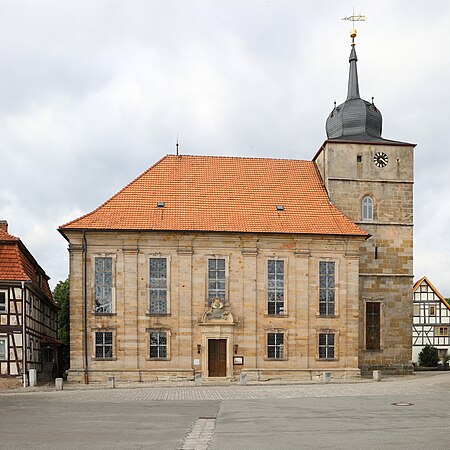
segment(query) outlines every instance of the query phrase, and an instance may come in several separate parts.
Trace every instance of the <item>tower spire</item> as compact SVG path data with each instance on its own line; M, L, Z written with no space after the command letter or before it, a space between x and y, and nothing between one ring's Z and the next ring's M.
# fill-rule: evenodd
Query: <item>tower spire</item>
M351 50L349 60L350 65L349 70L348 89L346 101L338 106L335 105L328 117L326 123L326 130L328 139L338 139L342 138L359 140L372 140L381 139L382 123L382 117L380 112L373 103L369 103L360 97L358 76L357 69L357 57L355 47L355 38L357 33L353 23L357 21L363 21L367 18L359 14L354 15L342 19L352 21L353 26L350 34L351 40Z
M357 70L357 57L355 49L354 43L353 41L349 61L350 65L349 72L348 89L347 100L360 98L359 87L358 75Z

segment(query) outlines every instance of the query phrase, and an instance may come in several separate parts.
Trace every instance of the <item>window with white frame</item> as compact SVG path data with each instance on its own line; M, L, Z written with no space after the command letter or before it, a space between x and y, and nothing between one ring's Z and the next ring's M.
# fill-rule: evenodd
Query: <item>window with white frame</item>
M95 257L95 313L102 314L113 313L112 288L113 279L112 272L112 257Z
M149 314L167 314L167 258L150 258L149 263Z
M335 333L319 333L318 351L319 355L319 359L335 359Z
M373 219L373 211L374 213L373 204L373 200L371 197L367 196L363 198L362 205L362 220L365 221L372 221Z
M319 261L319 314L322 316L331 316L335 314L335 262L331 261Z
M269 315L283 315L285 304L284 300L285 282L285 264L284 260L267 260L267 285L268 299L267 310Z
M100 359L108 359L113 357L113 331L96 331L95 334L95 358Z
M151 330L149 333L149 353L150 359L165 359L169 356L167 350L168 342L167 331L157 330Z
M272 333L267 333L267 354L268 358L273 359L284 359L284 333L276 332Z
M208 259L208 304L211 305L214 299L219 298L225 304L226 292L226 279L225 258L218 258L212 259Z
M9 312L8 311L8 304L7 299L8 299L7 295L7 291L0 291L0 314Z
M0 338L0 360L6 360L7 358L7 338L1 337Z

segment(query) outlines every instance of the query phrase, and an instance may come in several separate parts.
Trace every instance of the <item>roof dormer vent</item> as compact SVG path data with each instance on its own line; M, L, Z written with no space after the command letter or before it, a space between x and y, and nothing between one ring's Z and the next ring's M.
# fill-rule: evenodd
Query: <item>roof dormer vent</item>
M156 206L159 208L164 208L165 206L165 202L159 201Z
M284 206L282 205L276 205L276 210L279 211L284 211Z

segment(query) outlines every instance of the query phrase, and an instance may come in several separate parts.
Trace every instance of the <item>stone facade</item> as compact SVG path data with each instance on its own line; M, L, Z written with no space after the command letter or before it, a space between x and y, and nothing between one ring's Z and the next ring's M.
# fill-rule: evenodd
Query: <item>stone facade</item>
M143 232L85 231L66 230L65 234L70 241L71 332L71 366L68 380L81 382L86 374L88 381L105 381L110 374L123 381L139 381L181 379L193 379L196 372L208 379L208 340L222 339L226 340L226 379L233 379L243 372L251 379L283 378L288 379L309 379L326 371L333 372L333 376L348 377L359 376L359 249L364 237L352 237L226 233ZM94 307L94 260L95 256L111 256L113 261L113 308L111 314L96 314ZM167 314L149 315L149 258L166 258L168 267ZM319 315L318 270L319 261L334 261L336 269L336 310L334 316L324 317ZM224 258L226 265L226 295L223 308L219 313L212 311L207 298L207 266L209 258ZM267 306L267 260L284 260L284 314L269 316ZM110 330L113 337L112 357L105 360L95 357L94 334L98 330ZM149 333L153 330L164 330L167 334L167 354L165 358L151 360L149 350ZM335 358L318 359L318 333L327 331L335 334ZM282 358L269 358L267 337L270 332L284 333L284 353ZM243 357L242 365L233 364L235 355ZM84 300L87 306L85 315Z
M343 213L371 235L360 247L360 342L359 365L363 372L375 369L397 373L403 373L412 370L411 359L411 327L412 319L411 288L413 281L413 155L414 145L387 141L374 143L340 142L327 141L315 158L318 167L332 201ZM380 346L375 350L366 348L366 302L380 302ZM364 220L362 216L362 203L365 197L370 197L373 202L373 218ZM380 167L375 164L374 158L377 153L383 153L389 158L386 167Z

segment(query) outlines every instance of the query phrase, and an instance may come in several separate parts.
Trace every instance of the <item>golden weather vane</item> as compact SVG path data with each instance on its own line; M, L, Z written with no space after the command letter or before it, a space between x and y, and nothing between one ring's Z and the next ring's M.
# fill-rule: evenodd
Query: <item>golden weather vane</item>
M352 29L350 35L352 39L352 46L354 46L355 45L354 40L357 34L354 24L355 21L365 21L367 17L363 15L359 14L355 14L353 8L353 12L352 16L342 18L342 20L352 21Z

